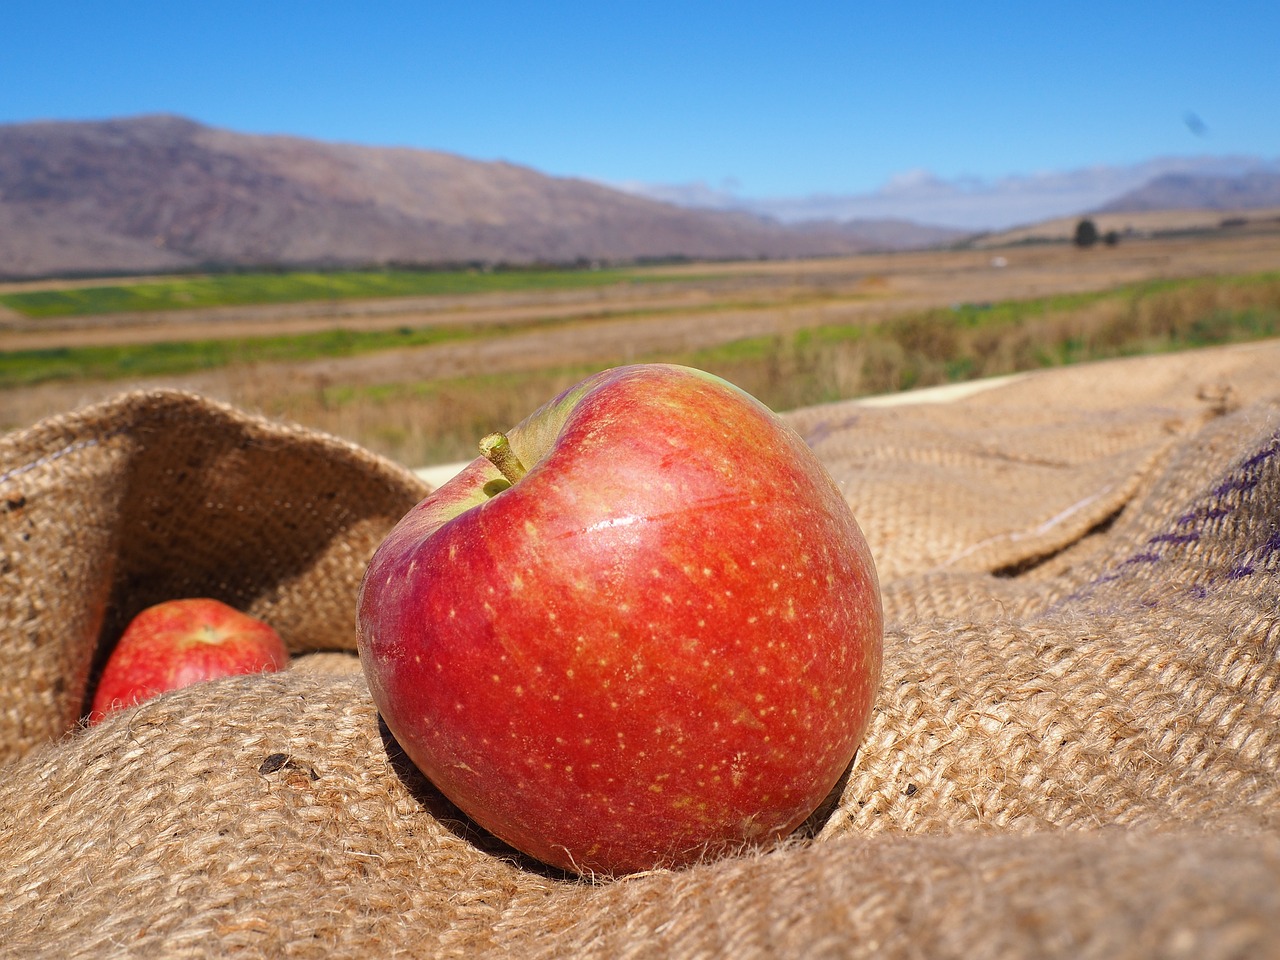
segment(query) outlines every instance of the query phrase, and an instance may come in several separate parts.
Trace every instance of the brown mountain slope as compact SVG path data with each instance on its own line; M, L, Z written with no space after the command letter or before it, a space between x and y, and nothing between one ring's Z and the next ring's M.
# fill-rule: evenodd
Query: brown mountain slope
M957 236L951 231L906 225L886 234L884 225L831 224L788 227L745 214L687 209L631 195L582 180L550 177L509 163L476 161L439 152L323 143L294 137L247 135L209 128L178 117L151 116L99 122L49 122L0 126L0 276L18 277L60 273L171 269L201 265L325 265L412 262L624 260L670 256L709 258L800 256L857 252L876 246L921 246Z
M1167 174L1156 178L1138 189L1131 191L1099 208L1099 212L1135 212L1159 210L1194 209L1233 211L1280 207L1280 173L1262 170L1256 170L1235 177L1188 174Z

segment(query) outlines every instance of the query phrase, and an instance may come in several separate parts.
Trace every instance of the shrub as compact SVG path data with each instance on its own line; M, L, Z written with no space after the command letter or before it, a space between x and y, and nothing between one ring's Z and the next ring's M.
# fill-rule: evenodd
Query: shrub
M1093 246L1099 240L1099 232L1092 220L1086 218L1079 221L1076 227L1074 235L1074 243L1081 248L1087 248Z

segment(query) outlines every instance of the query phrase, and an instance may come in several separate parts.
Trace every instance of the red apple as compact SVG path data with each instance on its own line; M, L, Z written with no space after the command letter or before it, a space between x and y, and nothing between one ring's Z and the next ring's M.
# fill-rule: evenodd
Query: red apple
M882 661L882 615L877 575L865 540L837 486L804 441L764 406L726 381L683 366L639 365L604 371L559 396L509 432L481 443L488 452L409 511L377 550L365 574L358 605L359 651L373 697L389 728L413 762L464 812L507 843L549 864L582 873L615 874L685 863L787 835L819 805L849 764L868 722Z
M97 723L111 712L146 700L165 692L201 681L226 676L277 671L288 663L288 654L278 633L269 625L214 599L194 598L167 601L143 610L130 622L107 661L97 687L88 722Z

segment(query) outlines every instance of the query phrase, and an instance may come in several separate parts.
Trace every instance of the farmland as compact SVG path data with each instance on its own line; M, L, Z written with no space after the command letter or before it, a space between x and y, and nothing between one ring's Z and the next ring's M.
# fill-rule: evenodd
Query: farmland
M0 289L0 429L18 428L46 415L138 386L182 387L340 435L413 466L471 455L476 436L508 425L591 370L622 362L668 360L695 364L727 376L778 409L1099 358L1280 336L1280 233L1212 231L1190 236L1127 239L1117 246L1082 250L1060 243L810 260L655 265L611 270L442 271L256 275L13 285Z
M141 282L92 283L61 286L46 283L0 292L0 305L29 318L67 317L189 309L219 306L348 301L371 298L454 295L493 292L507 289L528 290L589 287L645 280L643 272L616 270L457 269L453 270L382 270L322 272L238 273L151 279Z

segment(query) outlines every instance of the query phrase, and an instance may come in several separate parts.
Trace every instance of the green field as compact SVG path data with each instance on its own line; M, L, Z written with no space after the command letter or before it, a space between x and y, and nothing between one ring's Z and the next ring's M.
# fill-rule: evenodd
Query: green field
M292 362L345 356L408 347L417 347L480 336L501 336L511 328L494 324L481 328L444 326L368 331L331 330L315 333L257 338L234 338L103 346L58 348L0 353L0 390L56 380L109 380L179 374L245 363Z
M587 288L627 282L641 282L663 279L638 270L610 269L475 269L467 270L414 270L258 273L236 273L107 285L6 293L0 295L0 304L24 316L33 319L168 310L431 295L458 295L506 291Z
M830 325L783 336L748 338L696 353L666 358L729 373L752 384L778 408L838 398L856 378L863 392L881 392L1116 356L1229 343L1280 335L1280 272L1234 276L1145 282L1103 291L916 312L871 324ZM176 374L246 363L299 361L346 356L467 339L501 336L535 325L444 326L365 331L337 330L297 335L0 352L0 389L56 380L108 380ZM599 277L600 273L537 274L544 278ZM545 327L583 321L549 318L538 322ZM771 396L782 385L798 394L793 397Z

